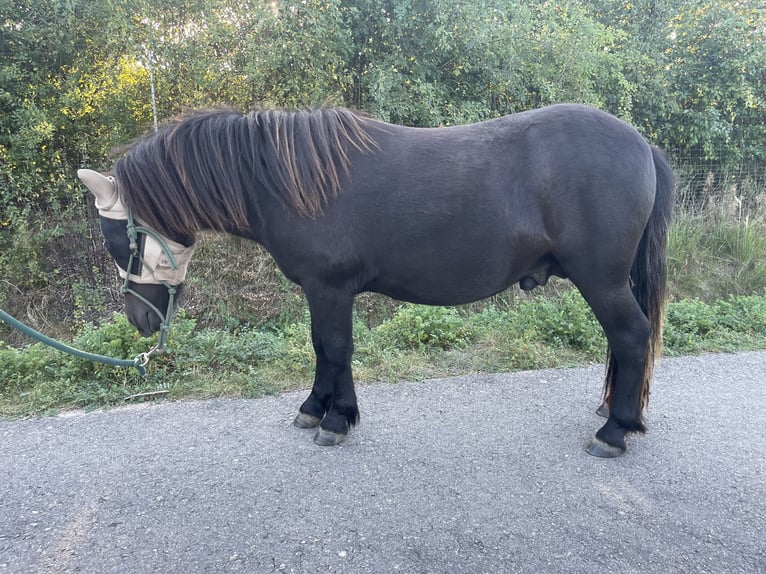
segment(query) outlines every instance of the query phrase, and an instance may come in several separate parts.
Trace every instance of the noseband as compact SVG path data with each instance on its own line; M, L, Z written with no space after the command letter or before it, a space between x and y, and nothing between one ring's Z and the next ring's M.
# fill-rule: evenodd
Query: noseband
M174 316L174 305L177 287L163 280L157 281L166 287L168 292L168 304L165 314L156 306L130 286L130 273L125 273L124 281L120 289L121 294L130 294L140 300L159 316L161 323L158 343L147 352L140 355L145 365L153 353L166 351L166 345L171 323ZM130 254L127 269L133 269L133 264L136 259L154 275L154 270L145 259L139 245L138 234L146 234L156 241L167 257L173 271L178 270L178 263L172 251L168 245L164 237L152 229L135 223L132 212L129 208L126 208L128 221L127 228L127 234L129 241Z

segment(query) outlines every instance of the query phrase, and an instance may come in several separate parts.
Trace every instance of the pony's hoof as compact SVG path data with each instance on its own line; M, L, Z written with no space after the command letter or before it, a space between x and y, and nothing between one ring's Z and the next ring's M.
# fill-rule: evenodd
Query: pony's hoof
M596 414L604 418L608 418L610 412L609 407L606 403L602 403L598 408L596 411Z
M294 426L303 429L309 429L317 427L322 420L318 417L301 412L300 411L293 421Z
M316 445L323 446L333 446L338 444L345 439L346 435L323 429L320 427L314 437L314 441Z
M603 458L614 458L620 456L625 453L625 449L622 449L609 444L595 437L585 451L592 456Z

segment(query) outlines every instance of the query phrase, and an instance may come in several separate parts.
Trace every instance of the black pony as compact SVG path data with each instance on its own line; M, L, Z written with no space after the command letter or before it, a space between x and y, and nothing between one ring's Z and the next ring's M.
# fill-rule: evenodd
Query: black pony
M294 423L301 428L319 427L314 441L323 445L340 443L359 417L351 370L353 298L360 292L374 291L399 300L436 305L456 305L486 298L517 282L526 290L545 284L551 275L569 278L583 295L606 333L609 349L603 413L609 416L587 451L598 456L616 456L625 451L625 434L646 431L641 417L648 401L651 372L661 347L666 275L665 250L675 191L673 172L660 151L646 142L633 127L608 114L583 105L558 105L470 125L423 129L386 124L342 108L294 112L259 110L244 114L229 109L196 112L175 120L134 144L114 166L114 195L142 225L173 241L181 253L202 229L224 232L255 240L265 247L288 278L301 286L309 303L316 360L315 382ZM158 329L170 305L166 285L180 284L184 277L139 280L139 275L127 275L126 310L131 321L145 336ZM125 261L128 245L123 226L113 220L102 221L108 247L118 261Z

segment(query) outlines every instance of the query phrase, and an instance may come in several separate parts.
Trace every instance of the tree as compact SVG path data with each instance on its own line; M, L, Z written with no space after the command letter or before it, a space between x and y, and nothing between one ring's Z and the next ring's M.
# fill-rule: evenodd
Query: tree
M267 106L346 105L362 109L381 119L414 126L436 126L475 121L562 101L577 101L597 105L633 123L646 137L680 157L698 151L720 172L744 164L762 169L766 155L766 49L763 6L755 0L599 0L528 2L517 0L267 0L195 0L183 3L161 0L0 0L0 278L0 299L56 289L58 298L72 303L84 293L96 299L110 287L111 269L93 227L93 207L74 176L79 166L109 169L111 150L152 128L150 71L154 74L159 118L164 120L190 107L232 105L245 109L257 104Z
M764 147L766 99L765 67L766 59L766 36L763 30L763 9L758 10L750 2L698 0L683 3L671 21L668 72L669 92L677 103L669 120L676 127L667 137L669 147L677 149L699 149L705 159L717 160L724 168L732 168L745 158L760 160L766 159Z

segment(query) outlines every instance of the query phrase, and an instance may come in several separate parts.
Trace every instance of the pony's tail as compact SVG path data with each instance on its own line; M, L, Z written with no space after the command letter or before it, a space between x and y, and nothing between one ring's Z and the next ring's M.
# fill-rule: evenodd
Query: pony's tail
M656 173L656 188L654 205L640 241L630 274L631 285L635 297L650 324L650 334L640 391L639 421L648 406L654 364L660 357L662 348L667 276L666 253L669 227L672 217L676 191L676 180L672 168L661 150L655 146L651 147ZM617 366L614 355L609 351L604 392L604 403L610 404L616 376Z

